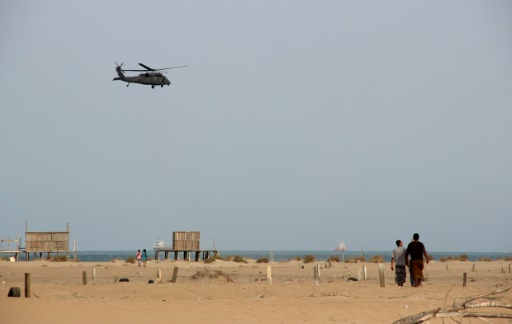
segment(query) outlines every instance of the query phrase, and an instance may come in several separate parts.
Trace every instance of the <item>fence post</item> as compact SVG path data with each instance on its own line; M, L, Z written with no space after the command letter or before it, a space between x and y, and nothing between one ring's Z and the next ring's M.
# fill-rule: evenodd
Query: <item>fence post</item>
M272 283L272 275L271 266L267 266L267 281L270 286Z
M467 273L464 272L463 275L463 287L466 287L467 279Z
M171 281L172 283L176 283L178 271L178 267L174 267L173 274Z
M314 268L314 279L318 279L319 281L320 277L320 267L318 263Z
M378 267L379 269L380 286L381 287L385 287L385 283L384 270L384 264L382 263L380 263Z
M30 273L25 273L25 297L27 298L31 297L31 280Z

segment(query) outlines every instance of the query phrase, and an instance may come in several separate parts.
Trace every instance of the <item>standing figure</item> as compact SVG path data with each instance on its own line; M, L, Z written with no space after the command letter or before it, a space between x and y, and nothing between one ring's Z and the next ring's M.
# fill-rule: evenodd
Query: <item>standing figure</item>
M142 256L140 249L139 249L136 254L136 259L138 263L139 268L141 266L141 262Z
M402 240L397 240L396 243L397 247L393 250L391 260L391 270L395 270L395 281L399 286L403 286L406 280L406 250L403 246Z
M147 255L146 249L143 249L142 258L144 266L145 267L146 267Z
M423 256L425 256L427 265L429 262L428 255L425 248L423 243L419 241L419 234L415 233L413 236L413 240L408 246L406 252L406 263L410 268L413 277L415 281L415 287L419 287L422 285L421 282L423 278L423 271L424 265L423 260ZM410 255L410 260L408 259Z

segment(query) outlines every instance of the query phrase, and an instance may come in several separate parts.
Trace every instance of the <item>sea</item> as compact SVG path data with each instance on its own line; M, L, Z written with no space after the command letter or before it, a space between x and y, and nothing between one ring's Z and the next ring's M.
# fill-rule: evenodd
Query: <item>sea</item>
M380 256L384 258L385 262L390 262L391 256L391 251L363 251L347 251L343 252L331 251L268 251L256 250L252 251L248 250L224 250L219 252L220 256L224 257L233 256L242 256L243 258L256 260L260 258L266 257L272 262L289 261L299 257L303 259L306 256L313 255L317 261L326 261L329 257L334 256L339 257L341 262L344 259L364 256L367 261L374 256ZM89 262L106 262L118 259L125 259L135 256L136 251L77 251L77 257L80 261ZM512 253L482 252L428 252L436 260L447 256L457 257L463 254L467 256L467 261L476 261L482 258L488 258L492 260L503 258L511 257ZM155 257L152 249L148 251L148 258ZM159 256L163 258L163 252Z

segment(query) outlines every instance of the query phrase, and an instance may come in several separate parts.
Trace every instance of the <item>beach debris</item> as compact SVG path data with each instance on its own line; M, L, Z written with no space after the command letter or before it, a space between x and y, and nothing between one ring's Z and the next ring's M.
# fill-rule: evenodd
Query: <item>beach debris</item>
M151 278L148 282L148 284L154 284L154 282Z
M358 279L353 277L350 277L346 280L349 281L360 281Z
M129 279L127 278L121 278L120 277L119 282L129 282Z
M8 297L21 297L21 291L20 287L11 287L8 293Z
M493 307L508 309L512 309L512 305L501 300L510 300L505 297L493 297L496 295L504 293L510 290L512 287L509 288L499 289L489 292L473 296L460 298L456 298L453 303L452 307L448 308L444 307L444 308L439 307L435 309L408 316L392 323L397 324L406 324L421 323L433 318L444 318L448 317L453 318L459 317L462 318L466 317L468 318L472 317L481 319L486 318L503 318L512 319L512 313L484 312L477 312L471 311L471 309Z

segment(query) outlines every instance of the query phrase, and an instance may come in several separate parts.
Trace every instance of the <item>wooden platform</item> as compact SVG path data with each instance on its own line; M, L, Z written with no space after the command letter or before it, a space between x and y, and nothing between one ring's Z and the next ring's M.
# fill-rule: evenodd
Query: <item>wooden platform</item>
M163 252L165 260L170 260L171 255L174 254L173 260L180 260L180 254L182 254L182 260L186 260L191 261L191 254L195 253L194 261L205 260L218 254L218 250L176 250L171 247L154 247L155 256L155 260L160 260L160 253Z

